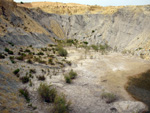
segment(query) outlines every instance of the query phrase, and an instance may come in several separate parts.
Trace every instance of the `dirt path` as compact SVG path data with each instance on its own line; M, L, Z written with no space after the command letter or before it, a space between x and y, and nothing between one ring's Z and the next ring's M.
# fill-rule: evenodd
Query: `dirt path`
M106 104L104 100L102 100L100 96L103 92L107 92L107 91L115 93L118 97L117 101L128 100L133 100L124 89L124 86L127 81L127 77L138 73L146 71L149 68L150 64L146 61L133 57L128 56L124 56L120 54L116 53L110 53L107 55L101 55L100 53L91 51L89 52L85 55L85 53L84 49L80 49L76 50L75 48L70 48L69 50L68 48L69 55L70 56L66 59L69 60L74 63L73 64L71 68L66 68L66 70L70 70L71 69L75 70L78 74L78 75L77 79L72 82L74 83L70 85L66 84L62 87L65 93L72 102L72 106L74 106L73 113L91 113L99 113L100 110L101 112L102 113L112 113L111 108L113 103L109 104Z

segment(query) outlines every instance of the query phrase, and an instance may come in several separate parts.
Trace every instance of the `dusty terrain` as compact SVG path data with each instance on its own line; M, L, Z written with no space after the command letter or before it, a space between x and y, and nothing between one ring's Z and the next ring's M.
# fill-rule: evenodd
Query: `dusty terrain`
M150 31L149 33L150 25L149 21L150 19L150 5L142 6L128 6L112 7L90 6L70 3L70 4L43 2L39 2L23 4L17 4L11 0L0 0L0 82L0 108L0 112L4 113L9 112L14 112L25 113L30 111L34 113L47 113L52 112L55 105L54 103L48 103L43 101L40 97L37 90L41 83L46 83L53 86L58 90L59 94L63 93L66 95L66 99L72 102L70 112L75 113L134 113L138 112L140 113L144 112L147 108L145 104L134 99L129 95L125 89L129 76L133 76L148 71L150 64L149 60L150 58ZM66 84L64 76L72 69L79 75L72 82L71 84ZM21 88L28 91L30 99L30 102L22 98L24 97L18 93ZM68 51L68 56L61 56L58 51L60 45ZM17 69L20 71L16 73Z

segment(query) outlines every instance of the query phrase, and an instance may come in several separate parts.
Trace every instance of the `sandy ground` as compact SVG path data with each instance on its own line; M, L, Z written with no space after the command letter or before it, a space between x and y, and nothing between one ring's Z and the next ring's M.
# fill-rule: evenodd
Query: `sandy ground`
M145 71L149 69L150 63L150 62L142 60L143 59L132 57L134 56L127 56L117 53L110 53L106 55L101 55L101 53L92 51L88 51L85 55L85 50L81 49L76 50L75 48L70 48L69 50L68 48L69 55L70 56L66 59L69 60L73 63L72 67L66 68L66 70L68 70L72 69L78 73L78 75L77 79L73 81L73 84L65 85L64 84L63 89L65 93L69 97L72 102L72 107L73 105L75 109L71 112L86 113L97 113L101 110L101 113L111 113L112 111L110 110L113 104L114 103L108 104L107 104L102 100L100 95L104 92L109 92L113 93L117 95L118 99L117 101L130 100L134 101L132 97L128 94L124 88L125 85L127 81L127 76L132 76Z

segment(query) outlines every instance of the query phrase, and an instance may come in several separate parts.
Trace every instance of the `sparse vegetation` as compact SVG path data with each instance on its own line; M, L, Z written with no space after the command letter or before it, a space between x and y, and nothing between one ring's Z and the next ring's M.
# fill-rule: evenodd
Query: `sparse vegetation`
M19 73L20 69L17 69L12 72L16 75Z
M72 70L70 72L64 76L65 82L70 84L72 81L73 78L74 80L77 76L77 73Z
M45 80L45 76L43 74L42 76L38 76L38 80L44 81Z
M53 60L51 57L48 61L50 63L48 64L54 65Z
M75 79L77 75L77 73L72 70L69 72L69 76L71 79Z
M91 45L92 49L98 52L99 49L98 46L94 45Z
M70 84L72 80L71 80L70 76L66 75L64 76L66 83L69 83Z
M29 76L26 75L26 76L20 78L20 80L21 80L23 84L28 83L30 79L29 80Z
M44 55L44 53L42 52L38 52L37 55Z
M117 96L115 94L111 93L110 93L105 92L101 94L101 98L104 99L105 99L106 103L108 103L108 104L113 102L117 100Z
M5 57L1 52L0 55L0 59L4 59Z
M14 56L10 56L9 58L12 63L16 63L14 60Z
M14 54L13 51L12 51L7 48L5 48L5 51L9 54L13 55Z
M68 113L70 109L71 102L69 100L68 103L64 94L63 94L59 96L56 96L54 103L54 112L57 113Z
M25 98L27 102L30 102L29 92L28 91L26 88L22 88L24 89L19 89L19 91L20 95L21 95Z
M28 72L32 73L36 73L36 70L34 69L30 69L30 71Z
M28 58L27 63L32 64L33 62L30 58L29 60Z
M65 57L66 57L68 53L67 50L66 51L63 47L59 46L58 45L57 50L59 55Z
M39 89L38 87L38 92L41 97L44 101L49 103L53 103L57 94L57 93L56 89L51 86L49 86L46 84L40 84Z

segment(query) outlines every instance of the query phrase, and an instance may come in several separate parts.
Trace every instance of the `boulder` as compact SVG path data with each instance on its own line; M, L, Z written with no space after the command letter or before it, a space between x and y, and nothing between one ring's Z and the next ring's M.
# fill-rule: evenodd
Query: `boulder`
M116 108L119 113L141 113L147 110L148 109L146 105L141 102L129 101L123 101L119 102L115 102L113 106L115 108Z

